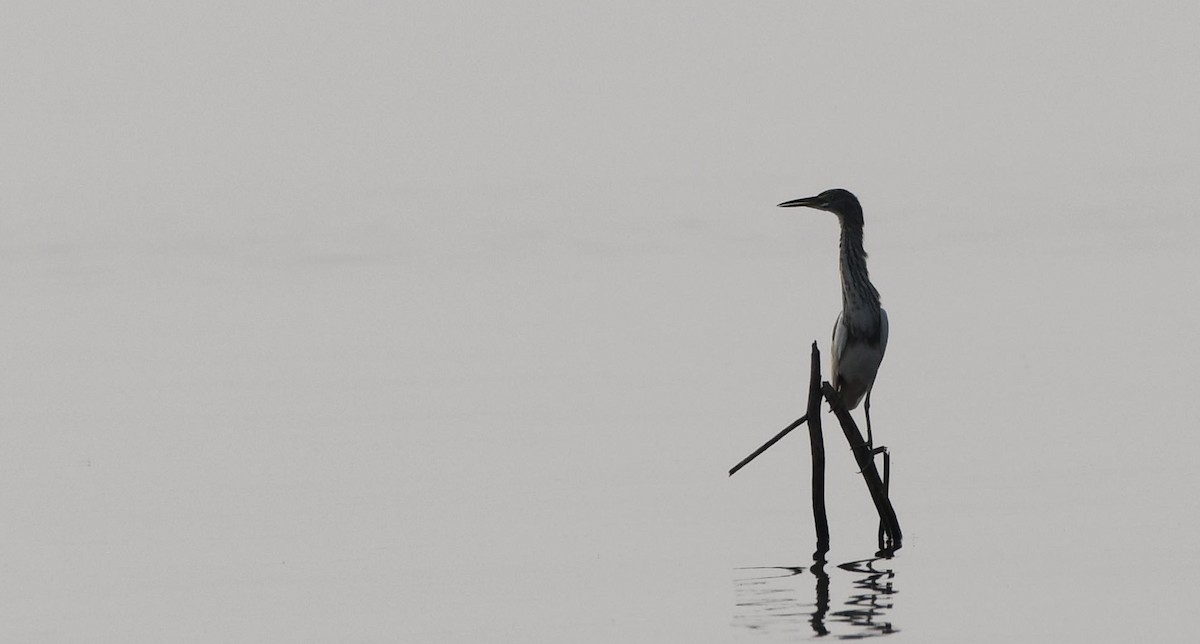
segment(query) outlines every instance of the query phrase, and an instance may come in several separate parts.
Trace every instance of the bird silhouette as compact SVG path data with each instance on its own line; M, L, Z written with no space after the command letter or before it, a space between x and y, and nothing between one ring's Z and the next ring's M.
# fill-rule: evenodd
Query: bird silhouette
M858 199L849 191L838 188L824 191L818 195L779 203L779 207L806 207L834 213L838 218L841 228L840 253L840 270L842 289L842 310L837 319L833 330L831 371L832 383L839 392L848 409L854 409L865 399L868 445L873 445L870 415L870 395L886 348L888 337L888 317L880 303L880 295L869 279L863 242L863 212Z

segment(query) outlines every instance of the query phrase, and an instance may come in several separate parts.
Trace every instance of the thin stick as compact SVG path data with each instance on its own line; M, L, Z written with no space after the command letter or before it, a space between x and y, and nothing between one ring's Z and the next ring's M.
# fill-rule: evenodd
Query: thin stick
M894 510L891 504L873 460L870 447L865 442L857 426L842 402L840 396L830 383L824 382L822 386L822 392L830 404L842 427L863 476L879 515L890 538L893 550L900 549L902 540L902 533Z
M821 389L820 355L816 341L812 345L810 379L807 413L812 460L812 501L818 553L828 552L830 538L825 503L824 484L825 456L821 422L820 405L822 396Z
M885 495L890 495L890 454L885 448L881 447L876 449L882 450L883 460L883 474L882 476L883 488ZM885 550L887 545L886 540L887 528L881 518L878 531L878 543L880 551ZM875 448L871 453L875 453Z
M732 468L729 471L728 475L731 476L785 436L794 429L807 421L808 417L807 415L796 420L763 445Z

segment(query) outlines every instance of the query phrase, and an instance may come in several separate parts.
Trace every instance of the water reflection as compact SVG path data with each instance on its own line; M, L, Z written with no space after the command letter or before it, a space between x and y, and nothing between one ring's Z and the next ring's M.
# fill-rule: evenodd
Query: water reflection
M819 558L809 568L786 566L741 568L736 570L734 624L739 627L790 640L828 636L838 639L861 639L899 632L888 618L893 605L895 572L889 567L890 556L879 556L874 558L838 564L832 576L839 588L847 582L852 586L849 596L835 607L831 602L831 574L826 569L828 563Z

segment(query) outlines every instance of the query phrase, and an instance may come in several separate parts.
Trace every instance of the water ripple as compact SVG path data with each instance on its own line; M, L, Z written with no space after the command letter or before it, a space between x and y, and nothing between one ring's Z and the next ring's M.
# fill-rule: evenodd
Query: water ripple
M837 565L831 576L823 560L809 567L789 566L748 567L735 569L735 589L734 626L778 638L794 639L801 638L832 637L838 639L861 639L899 632L889 618L897 591L895 587L895 573L889 565L891 557L876 557ZM849 594L835 607L831 601L831 580L839 587L849 584Z

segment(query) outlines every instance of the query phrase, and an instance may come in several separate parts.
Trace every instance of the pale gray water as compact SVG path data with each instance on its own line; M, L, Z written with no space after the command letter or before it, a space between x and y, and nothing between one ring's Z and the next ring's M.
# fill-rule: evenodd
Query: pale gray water
M13 8L3 26L6 96L0 224L0 639L5 641L220 642L763 642L882 635L895 642L1183 641L1194 632L1197 515L1195 338L1200 142L1196 9L1179 5L830 6L805 3L563 6L523 1L505 4L305 5ZM878 439L893 451L892 493L907 539L895 558L861 565L875 553L875 515L841 436L828 432L829 588L812 570L807 441L797 432L730 480L724 471L802 412L809 342L827 344L838 303L835 220L772 205L836 185L856 191L865 206L870 267L892 321L891 339L872 404Z

